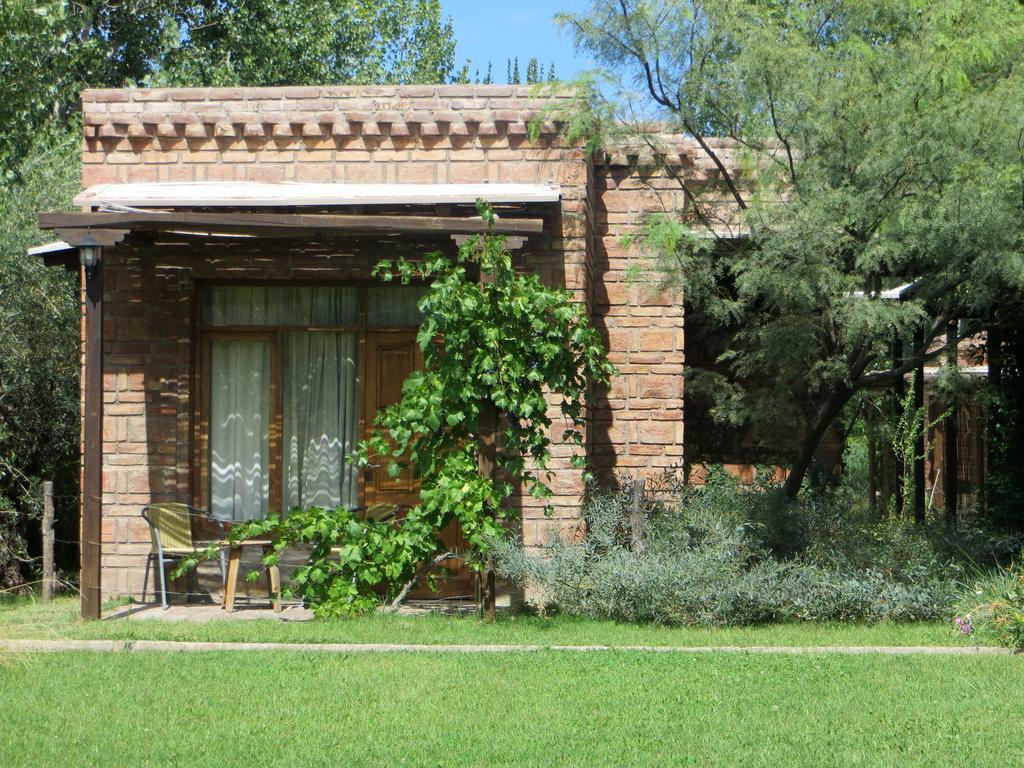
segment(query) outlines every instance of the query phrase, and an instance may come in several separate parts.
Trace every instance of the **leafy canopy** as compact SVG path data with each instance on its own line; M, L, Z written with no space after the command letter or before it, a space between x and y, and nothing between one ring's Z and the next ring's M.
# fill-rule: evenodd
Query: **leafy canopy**
M440 0L121 0L117 2L46 0L5 0L0 5L0 131L0 172L10 176L41 126L54 119L62 120L74 111L82 87L326 84L431 83L447 81L453 73L455 41L450 20L443 20Z
M54 480L57 497L57 537L66 540L77 537L77 506L73 500L78 484L79 436L79 329L80 309L73 276L61 270L47 269L39 258L26 256L26 249L41 242L45 236L35 226L37 211L48 206L69 206L80 185L77 158L81 148L76 136L44 134L40 136L22 164L22 183L0 187L0 312L0 509L9 509L12 502L22 514L15 518L8 514L0 518L0 588L20 583L21 565L28 565L25 543L38 535L29 531L27 521L37 516L41 506L41 481ZM66 547L58 546L57 555L71 554Z
M681 289L690 308L720 343L706 369L689 368L690 391L711 397L714 418L760 435L796 435L803 439L776 446L781 458L794 464L786 490L795 493L822 437L851 398L875 385L890 383L925 359L941 354L949 323L966 318L959 337L1018 310L1024 275L1024 5L1010 0L980 3L963 0L746 0L594 0L583 14L562 16L580 46L624 78L615 97L618 114L657 118L695 139L709 173L684 169L677 179L687 192L688 208L650 220L643 241L665 280ZM656 164L669 168L667 151L638 122L624 125L629 137L653 151ZM882 290L912 283L915 290L902 302L883 299ZM895 363L890 350L895 338L907 342L906 355Z

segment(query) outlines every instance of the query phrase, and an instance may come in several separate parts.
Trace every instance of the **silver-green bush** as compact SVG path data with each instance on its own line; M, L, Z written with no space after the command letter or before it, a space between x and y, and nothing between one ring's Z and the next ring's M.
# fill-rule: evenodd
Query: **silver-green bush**
M526 587L539 607L587 617L675 624L732 625L794 620L907 621L949 618L965 573L965 564L1020 545L988 536L973 529L951 531L938 522L921 527L909 523L873 519L842 492L812 494L791 503L771 488L738 489L732 481L719 479L702 488L674 487L646 495L642 504L645 548L641 555L631 551L630 493L593 490L585 505L586 530L581 539L570 543L554 536L540 553L529 552L514 542L503 542L495 556L499 574Z

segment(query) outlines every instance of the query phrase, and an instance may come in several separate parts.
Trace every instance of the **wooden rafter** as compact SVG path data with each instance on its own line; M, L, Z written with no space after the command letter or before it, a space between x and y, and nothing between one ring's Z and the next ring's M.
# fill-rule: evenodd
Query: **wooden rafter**
M195 232L273 237L293 237L307 235L332 235L352 233L457 234L472 234L485 232L488 226L482 219L473 217L274 213L225 213L136 211L132 212L56 212L39 214L39 228L70 234L67 242L73 242L76 234L87 230L169 232ZM540 234L543 230L543 218L498 218L495 223L495 231L500 234L515 235Z

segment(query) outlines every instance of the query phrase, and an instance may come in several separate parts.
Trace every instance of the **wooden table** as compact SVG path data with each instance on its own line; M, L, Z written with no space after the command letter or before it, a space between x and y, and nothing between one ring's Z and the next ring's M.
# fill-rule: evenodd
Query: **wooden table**
M222 541L222 545L228 549L228 561L227 578L222 599L222 608L226 611L233 611L238 577L243 551L247 548L260 547L261 557L266 555L273 548L273 542L262 540L246 540L232 543ZM278 612L282 611L280 573L277 565L268 566L269 586L269 591L273 601L273 611Z

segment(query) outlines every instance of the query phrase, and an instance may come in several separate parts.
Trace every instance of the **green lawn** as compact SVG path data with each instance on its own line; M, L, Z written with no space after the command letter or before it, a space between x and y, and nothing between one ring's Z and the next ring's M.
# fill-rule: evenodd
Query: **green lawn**
M853 624L793 624L735 628L674 628L626 624L561 617L504 616L491 626L472 617L371 615L355 619L284 623L272 620L238 621L216 621L205 623L118 620L86 623L78 619L78 602L72 598L62 598L49 605L24 599L0 601L0 638L146 639L220 641L301 642L378 642L436 644L458 643L566 645L580 644L689 646L756 645L818 646L827 645L963 645L975 642L956 633L951 624L937 623L861 625Z
M476 655L412 654L373 655L218 652L179 654L20 654L0 662L0 766L141 766L149 765L430 766L622 766L1009 766L1024 762L1024 719L1020 718L1019 689L1024 660L1012 657L682 655L616 651L598 654L524 653Z

